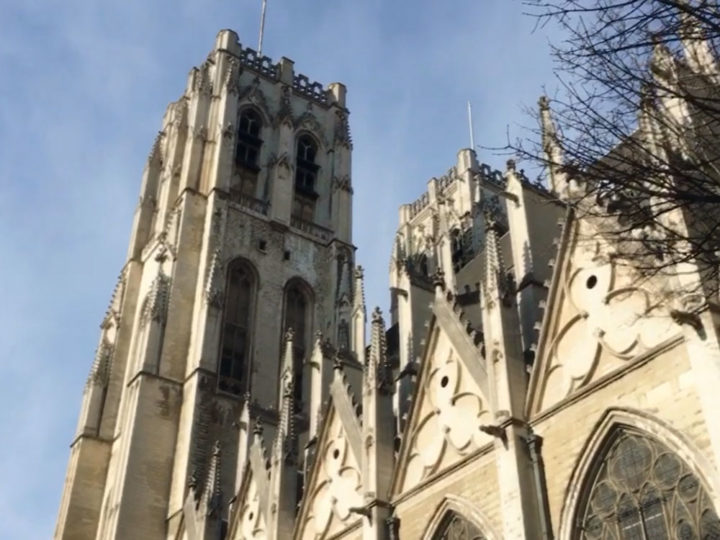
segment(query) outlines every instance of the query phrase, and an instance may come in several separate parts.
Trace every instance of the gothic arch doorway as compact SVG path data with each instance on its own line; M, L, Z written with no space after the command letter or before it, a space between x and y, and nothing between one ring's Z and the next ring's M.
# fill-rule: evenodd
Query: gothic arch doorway
M615 426L597 453L585 479L573 527L572 538L582 540L668 540L672 539L703 540L720 539L720 521L711 499L701 479L679 455L659 440L637 429L626 426Z

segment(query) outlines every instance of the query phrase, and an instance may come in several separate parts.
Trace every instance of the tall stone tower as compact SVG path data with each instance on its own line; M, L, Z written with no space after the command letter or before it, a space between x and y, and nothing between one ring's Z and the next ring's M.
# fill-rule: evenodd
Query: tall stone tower
M240 44L234 31L222 30L204 64L190 71L186 90L179 100L170 104L147 161L126 260L101 327L100 342L84 393L76 436L73 440L55 538L172 538L195 527L195 538L209 538L225 527L227 504L217 504L217 496L233 497L250 442L248 417L263 423L265 436L290 433L297 457L298 477L285 486L302 483L302 450L317 416L326 382L312 373L311 353L314 342L343 365L350 384L358 384L365 333L360 271L355 271L351 229L351 143L343 84L334 83L325 88L294 71L293 62L283 57L277 64ZM187 499L208 511L190 526ZM291 396L280 382L292 370Z

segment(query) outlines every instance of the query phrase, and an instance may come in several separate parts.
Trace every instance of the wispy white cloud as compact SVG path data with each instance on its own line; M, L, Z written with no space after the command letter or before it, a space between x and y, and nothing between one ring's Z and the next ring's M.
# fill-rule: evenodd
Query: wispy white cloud
M5 7L0 24L0 62L5 76L0 89L0 361L5 388L0 395L0 478L0 516L3 538L49 538L53 528L82 388L97 340L100 321L125 254L143 164L167 103L181 94L189 69L203 60L219 28L235 28L244 44L256 46L260 0L171 1L100 3L87 0L26 0ZM354 142L355 235L359 261L366 266L368 303L387 307L387 265L399 205L420 196L429 177L444 173L468 140L465 101L472 100L476 117L476 141L487 146L503 145L507 126L524 122L519 106L534 103L543 83L552 83L551 68L543 34L531 35L532 21L522 18L520 2L459 0L450 4L426 0L342 2L296 2L269 0L265 52L276 59L283 55L294 59L298 70L323 83L339 80L348 84ZM499 167L504 159L485 154L481 157Z

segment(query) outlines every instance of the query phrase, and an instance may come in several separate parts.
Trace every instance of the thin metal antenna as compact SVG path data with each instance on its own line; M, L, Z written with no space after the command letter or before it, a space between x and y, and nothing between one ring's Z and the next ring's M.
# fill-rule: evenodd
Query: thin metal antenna
M468 119L469 125L470 143L470 147L473 151L475 150L474 137L474 133L472 117L472 110L471 105L469 99L467 103Z
M259 40L257 52L259 57L262 55L263 38L265 21L266 9L266 0L262 1L261 19L260 23Z

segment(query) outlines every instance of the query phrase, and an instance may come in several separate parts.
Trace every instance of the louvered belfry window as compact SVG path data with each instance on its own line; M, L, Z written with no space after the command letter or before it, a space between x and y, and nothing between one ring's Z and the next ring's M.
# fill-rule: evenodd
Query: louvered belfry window
M485 536L480 532L479 528L462 516L454 512L450 512L443 520L438 530L433 536L433 540L485 540Z
M256 197L258 175L260 170L259 163L260 153L263 141L260 137L262 124L259 114L250 107L241 112L238 122L237 140L235 156L236 170L238 175L239 185L231 186L231 197L235 199L246 197Z
M660 442L629 430L619 430L611 440L597 468L581 515L576 538L597 540L625 540L720 539L720 521L709 497L699 479L682 459Z
M254 285L253 275L249 268L241 261L235 261L230 265L226 290L222 331L222 337L219 368L219 389L233 393L240 394L247 390L247 370L249 347L251 315Z
M317 146L313 139L308 135L303 135L298 138L296 152L295 175L295 193L292 212L293 217L308 222L313 222L315 204L318 197L316 190L316 183L319 167L316 163L317 150Z

